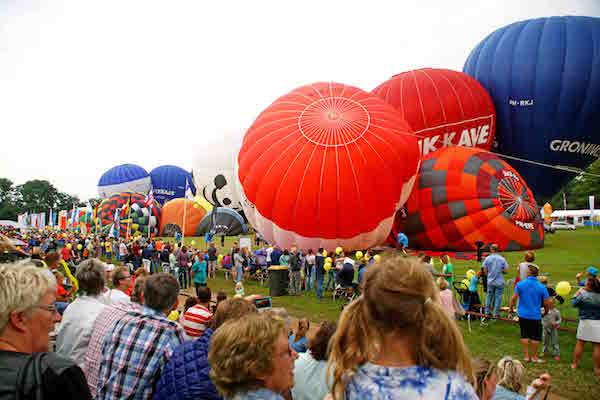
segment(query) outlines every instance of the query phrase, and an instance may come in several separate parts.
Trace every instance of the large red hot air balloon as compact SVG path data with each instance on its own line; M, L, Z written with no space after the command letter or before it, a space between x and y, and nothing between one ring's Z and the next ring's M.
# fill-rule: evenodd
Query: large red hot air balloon
M418 184L406 204L406 217L402 218L399 211L392 233L402 232L408 235L410 247L433 250L472 251L477 249L476 242L481 241L485 244L496 243L501 250L518 250L538 248L542 247L544 236L543 223L532 193L520 175L505 162L496 156L484 150L460 147L454 147L439 150L423 158L419 175Z
M278 99L262 112L246 133L239 153L237 173L244 211L250 222L269 242L285 247L295 244L301 248L332 248L340 246L347 250L372 246L383 242L391 229L395 212L407 199L415 180L419 162L418 144L408 125L396 110L374 95L356 88L337 83L316 83L295 90Z
M476 80L464 73L445 69L426 68L406 72L396 75L373 90L374 93L396 108L413 129L415 135L419 136L419 146L424 156L441 148L457 145L483 148L488 150L492 147L495 131L495 111L493 103L488 93Z

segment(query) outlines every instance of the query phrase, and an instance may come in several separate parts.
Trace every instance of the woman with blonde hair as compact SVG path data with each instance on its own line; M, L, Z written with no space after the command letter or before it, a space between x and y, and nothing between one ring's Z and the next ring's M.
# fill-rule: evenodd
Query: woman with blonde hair
M289 345L284 321L270 313L248 315L240 319L228 321L215 331L211 339L208 361L210 365L210 378L220 393L227 399L244 400L254 399L273 400L284 400L283 394L288 393L293 386L294 380L294 362L297 357L296 353Z
M307 351L308 345L308 341L307 334L310 327L309 319L303 318L298 321L296 332L292 333L289 337L289 342L291 347L298 353L303 353Z
M521 394L523 391L523 378L525 373L525 369L523 365L520 361L508 356L501 358L497 365L498 369L498 382L494 398L495 400L508 399L525 399Z
M440 291L440 299L442 304L450 317L453 319L455 318L455 311L453 303L453 296L452 292L449 288L448 281L442 277L438 277L436 281L438 287Z
M392 398L397 399L477 399L475 391L465 379L472 379L471 361L461 333L440 303L439 290L435 285L428 270L424 269L419 259L397 256L370 267L365 274L362 296L348 305L342 313L336 333L333 338L329 367L333 374L332 395L334 399Z
M476 393L480 400L493 400L496 389L498 378L497 365L485 359L473 359L474 386Z

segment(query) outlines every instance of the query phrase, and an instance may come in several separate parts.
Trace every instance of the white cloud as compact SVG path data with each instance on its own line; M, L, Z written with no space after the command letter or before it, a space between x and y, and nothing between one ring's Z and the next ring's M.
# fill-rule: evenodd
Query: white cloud
M0 12L0 128L2 143L0 150L0 174L18 183L37 178L47 179L60 189L85 198L96 195L96 184L103 171L119 163L132 162L149 169L167 162L191 169L192 155L202 150L217 135L247 129L259 112L281 95L298 86L316 81L339 81L369 90L399 71L428 66L460 70L470 50L491 31L512 22L533 17L571 14L600 16L600 5L597 1L461 2L430 1L400 2L301 1L295 2L231 2L106 0L101 2L88 0L10 1Z

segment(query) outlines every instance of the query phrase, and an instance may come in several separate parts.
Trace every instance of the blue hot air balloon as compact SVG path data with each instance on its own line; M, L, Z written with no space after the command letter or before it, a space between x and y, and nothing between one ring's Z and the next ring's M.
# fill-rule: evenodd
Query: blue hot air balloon
M494 103L497 115L496 149L499 153L560 167L583 169L600 156L600 18L577 16L534 19L518 22L496 30L488 36L471 52L464 66L464 72L474 77L488 90ZM561 170L508 159L509 163L522 175L537 197L546 198L556 193L575 174Z
M105 172L101 177L98 183L98 193L101 198L107 198L116 194L128 191L137 193L146 194L150 189L150 177L147 171L140 166L133 164L123 164L112 168Z
M196 191L191 174L185 170L179 167L171 165L164 165L155 168L150 172L150 176L153 190L154 197L158 203L162 205L166 202L174 198L181 198L185 196L185 192L186 178L193 195Z

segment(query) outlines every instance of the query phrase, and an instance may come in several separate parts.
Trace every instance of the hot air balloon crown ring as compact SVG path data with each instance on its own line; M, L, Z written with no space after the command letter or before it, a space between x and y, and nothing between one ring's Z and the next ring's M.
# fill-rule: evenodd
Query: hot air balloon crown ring
M371 122L371 118L369 113L363 105L353 100L342 97L326 97L317 100L306 106L298 118L298 128L302 135L309 141L317 145L328 147L332 147L345 146L355 142L363 136L369 129Z

